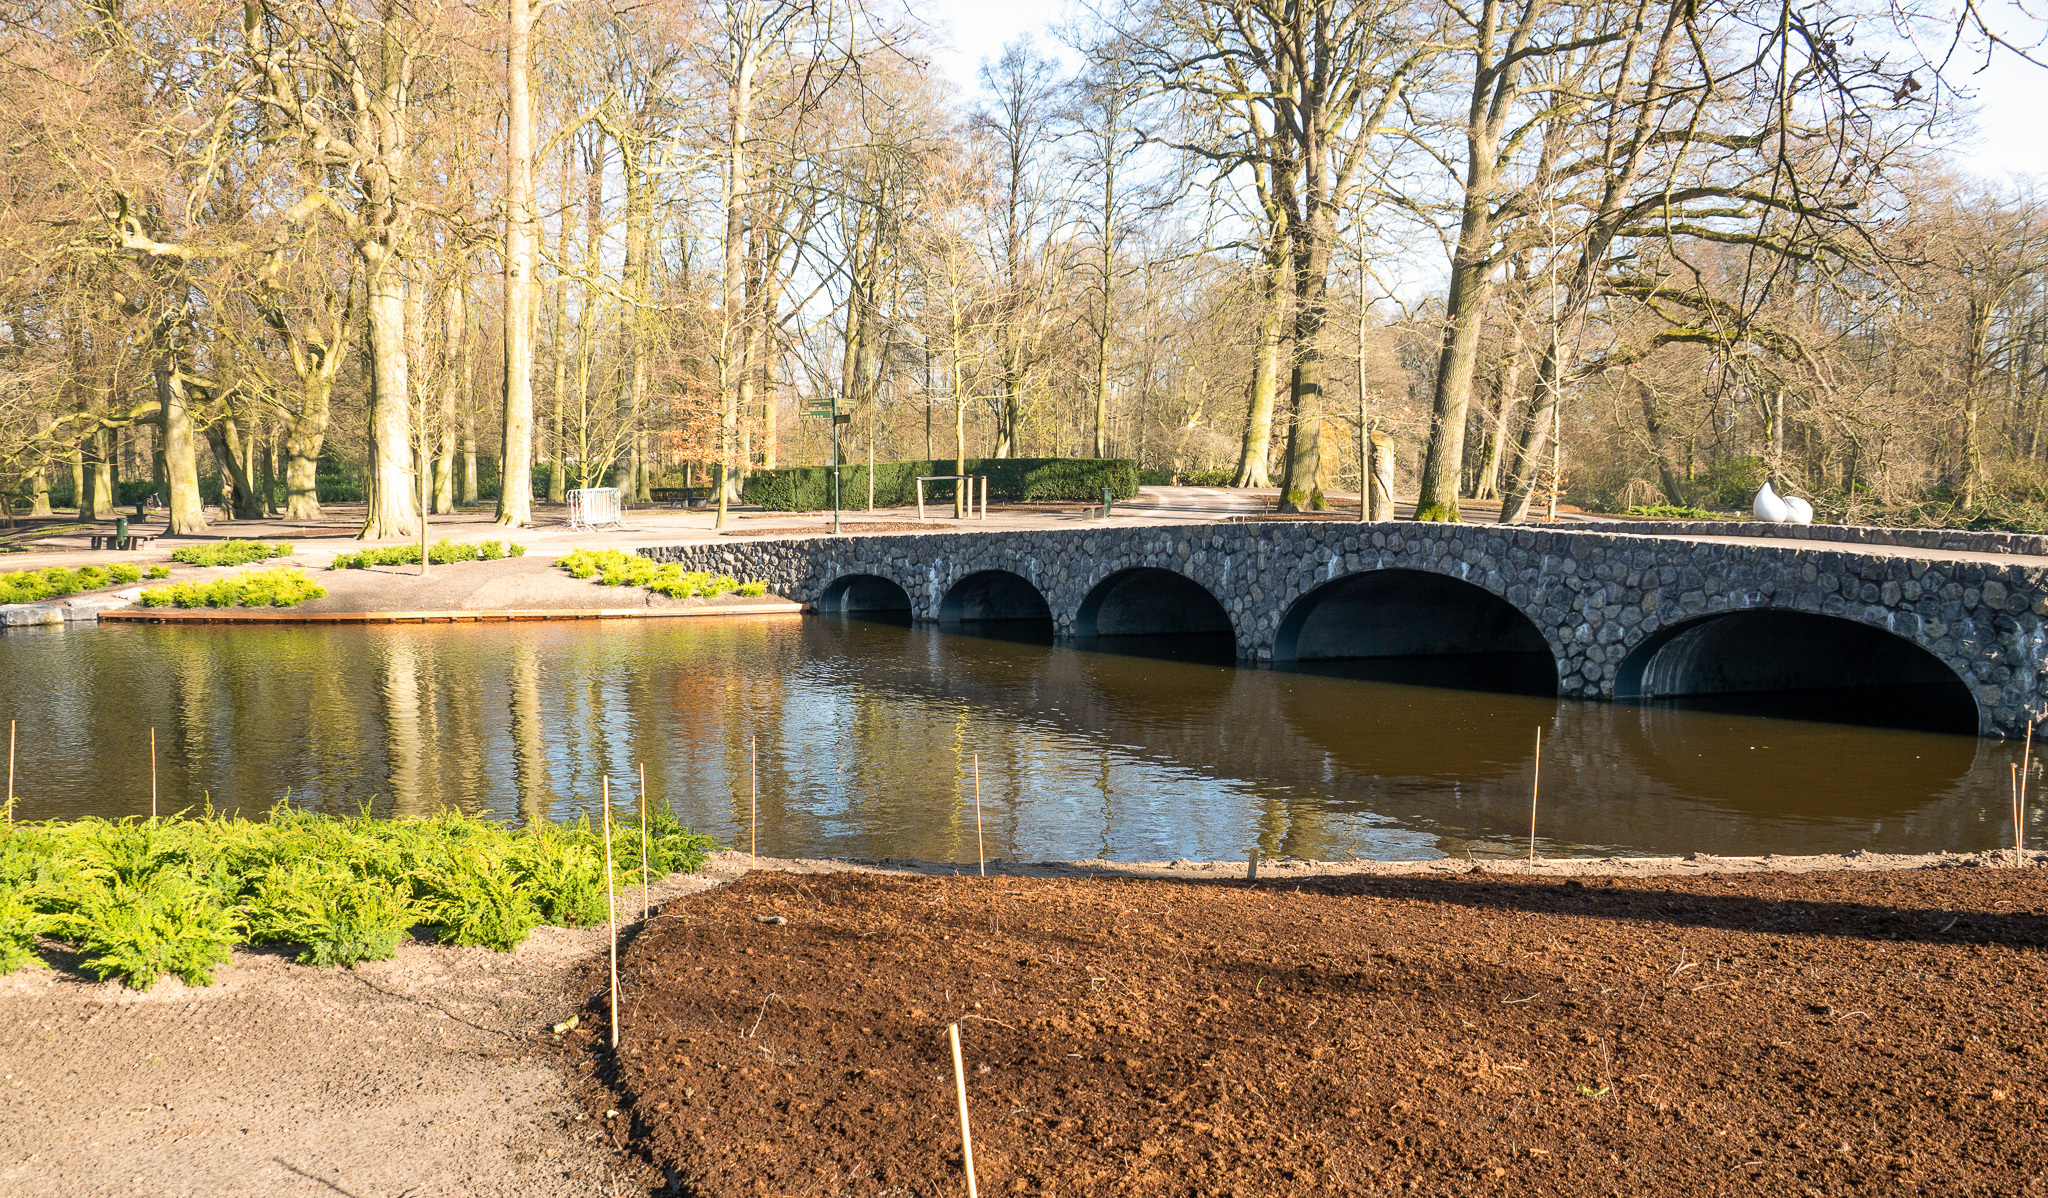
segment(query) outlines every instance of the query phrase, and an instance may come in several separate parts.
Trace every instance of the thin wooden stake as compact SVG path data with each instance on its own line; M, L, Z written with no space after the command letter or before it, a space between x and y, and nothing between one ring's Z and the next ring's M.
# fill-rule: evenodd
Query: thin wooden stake
M1535 756L1532 766L1531 810L1528 859L1533 863L1536 859L1536 839L1538 796L1540 784L1540 760L1542 737L1542 730L1540 725L1536 728L1535 747Z
M973 1161L968 1106L958 1024L949 1024L949 1033L956 1085L968 1198L977 1198L977 1187Z
M978 766L978 753L973 755L974 790L975 814L977 833L977 850L981 876L986 877L985 852L983 846L983 835L981 809L981 789Z
M639 792L641 827L641 847L643 914L642 920L643 924L647 921L651 906L650 896L649 861L649 829L644 762L638 763L639 777Z
M1256 881L1259 856L1259 848L1255 846L1249 850L1248 857L1247 881Z
M2015 847L2021 864L2024 865L2024 821L2030 777L2031 749L2034 731L2034 723L2031 719L2027 722L2022 764L2018 775L2017 804L2015 823Z
M617 956L617 925L609 794L609 775L603 777L603 830L608 907L608 923L610 963L611 1027L611 1045L616 1050L619 1036L619 990Z
M10 720L6 805L6 822L11 832L12 812L14 801L15 749L16 739L16 721Z
M151 752L150 756L151 776L151 819L152 823L156 822L158 811L158 795L156 729L151 727ZM12 758L12 745L10 745L10 766Z
M2009 762L2009 797L2010 813L2013 825L2015 841L2015 868L2019 867L2021 861L2019 844L2021 819L2020 782L2019 765Z
M755 865L758 865L758 738L750 736L750 857Z

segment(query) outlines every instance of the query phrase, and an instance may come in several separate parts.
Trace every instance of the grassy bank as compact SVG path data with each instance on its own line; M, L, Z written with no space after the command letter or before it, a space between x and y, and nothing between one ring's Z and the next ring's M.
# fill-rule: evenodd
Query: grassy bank
M327 816L280 806L263 819L217 816L112 822L96 819L11 825L0 837L0 974L36 961L40 936L68 942L95 974L144 990L167 973L204 986L237 945L290 945L301 963L338 966L391 957L401 939L421 928L443 943L511 950L538 924L587 925L607 917L602 834L585 819L572 824L541 823L519 829L453 812L419 820ZM644 846L652 876L696 870L711 842L686 830L665 807L652 807ZM642 845L637 812L621 811L613 829L617 883L638 882Z

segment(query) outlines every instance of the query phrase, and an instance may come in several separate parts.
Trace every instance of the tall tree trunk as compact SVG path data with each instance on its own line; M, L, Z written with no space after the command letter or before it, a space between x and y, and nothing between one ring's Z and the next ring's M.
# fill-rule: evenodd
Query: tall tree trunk
M1288 439L1280 511L1322 510L1326 505L1319 483L1324 419L1323 392L1326 371L1320 338L1327 314L1327 277L1331 232L1328 215L1312 197L1307 201L1308 217L1292 235L1294 275L1293 368L1291 377Z
M747 234L752 174L750 147L754 73L758 66L757 51L751 41L754 30L748 29L740 40L728 93L721 301L721 331L719 349L722 378L719 441L717 526L724 526L729 502L738 499L737 482L731 460L741 412L752 384L752 309L748 294L749 263Z
M465 337L460 351L461 373L462 433L461 442L462 462L458 500L462 506L474 507L479 503L478 479L477 400L475 390L475 367L474 338Z
M47 463L39 461L29 475L28 486L30 497L30 507L27 514L31 516L48 516L53 514L50 499L50 477ZM54 423L48 416L38 415L37 420L39 434L43 437L47 436Z
M168 360L160 362L155 375L163 437L166 482L168 493L166 536L194 536L206 530L197 471L195 435L183 381L175 372L173 365Z
M495 523L509 528L531 525L531 470L533 450L533 297L534 245L533 129L530 81L532 17L529 0L508 0L508 83L507 176L503 320L504 376L502 434L499 458L500 484ZM474 500L474 436L470 436L465 484Z
M292 520L314 520L322 515L317 489L317 471L327 429L333 377L340 364L340 356L329 350L323 356L318 368L304 379L301 406L286 436L285 486L286 490L286 515Z
M257 480L254 465L255 446L253 439L245 433L238 418L229 408L207 428L206 435L229 486L233 489L232 514L236 520L262 520L266 514L257 492Z
M1475 148L1445 311L1446 324L1438 364L1430 437L1418 494L1416 519L1428 521L1460 521L1458 486L1462 476L1469 406L1490 283L1492 238L1492 150L1489 146L1483 156Z
M419 532L419 514L416 498L406 346L406 305L404 267L397 255L381 245L370 242L363 247L368 276L368 323L372 381L369 423L368 513L358 536L364 539L389 539L409 537Z
M458 256L452 284L444 294L444 340L443 371L437 415L438 452L435 458L432 497L433 512L443 514L455 512L455 489L457 393L460 385L459 358L469 338L466 298L467 263L465 256Z
M1659 470L1661 485L1667 502L1674 505L1685 504L1686 498L1669 444L1669 439L1658 413L1654 388L1646 381L1638 379L1637 386L1646 429Z
M558 286L551 311L552 338L554 357L553 406L547 497L549 503L560 504L566 502L566 432L567 352L562 297Z
M1276 234L1268 248L1263 265L1261 307L1257 329L1248 410L1237 469L1232 487L1261 488L1271 485L1270 468L1272 426L1276 401L1280 354L1285 332L1289 251L1284 238Z
M618 138L625 191L625 246L624 279L628 292L625 344L630 358L627 429L631 451L629 463L633 486L628 497L636 502L651 502L651 483L646 455L647 434L645 430L649 359L652 353L649 302L651 272L649 254L652 231L652 187L642 163L643 144L636 138Z

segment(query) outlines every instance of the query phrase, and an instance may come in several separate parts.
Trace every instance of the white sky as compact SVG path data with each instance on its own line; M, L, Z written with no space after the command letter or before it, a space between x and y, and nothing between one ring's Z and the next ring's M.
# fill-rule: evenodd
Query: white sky
M2027 174L2048 182L2048 72L2003 55L1988 71L1971 77L1962 68L1955 72L1957 83L1967 83L1980 93L1980 137L1974 150L1964 155L1963 164L1976 173L2001 180L2009 174ZM955 49L937 54L937 65L967 93L976 91L979 63L998 56L1006 42L1026 32L1035 35L1042 53L1054 54L1057 48L1050 28L1068 8L1069 0L925 0L918 6L934 22L951 31Z

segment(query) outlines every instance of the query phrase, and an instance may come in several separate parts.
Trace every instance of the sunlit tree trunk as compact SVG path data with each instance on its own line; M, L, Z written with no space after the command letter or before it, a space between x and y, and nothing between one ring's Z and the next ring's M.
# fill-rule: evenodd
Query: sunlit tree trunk
M529 0L508 0L507 176L502 334L504 361L502 436L499 457L500 488L495 521L499 526L522 527L531 523L531 471L533 448L533 298L534 242L533 130L530 81L532 16ZM466 489L474 499L474 435L465 466Z

